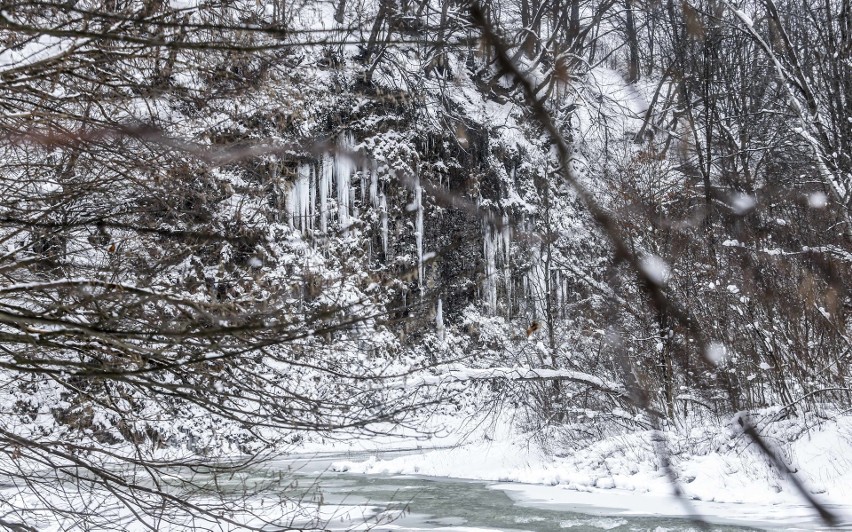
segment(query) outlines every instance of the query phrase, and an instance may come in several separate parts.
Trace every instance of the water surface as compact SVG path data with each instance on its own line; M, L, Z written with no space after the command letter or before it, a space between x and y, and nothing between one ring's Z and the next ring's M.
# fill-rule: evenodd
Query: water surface
M346 530L354 528L369 528L378 532L392 530L498 531L577 532L609 530L616 531L651 531L702 530L702 525L684 518L649 516L620 515L617 509L591 508L582 513L562 508L551 509L517 502L500 489L494 489L494 484L478 481L427 478L411 476L361 475L325 471L322 475L306 472L296 472L307 482L320 488L324 504L337 505L342 509L327 525L330 530ZM750 527L709 523L704 530L729 531L758 530Z

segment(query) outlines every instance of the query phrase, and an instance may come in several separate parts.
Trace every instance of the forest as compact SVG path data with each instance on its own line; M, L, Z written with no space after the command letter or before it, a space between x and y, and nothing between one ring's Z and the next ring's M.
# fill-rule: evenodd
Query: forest
M209 478L226 478L310 442L383 437L402 429L429 435L424 418L486 412L507 419L554 456L623 435L665 433L669 439L688 438L692 428L757 451L829 525L837 521L798 478L782 445L829 423L852 431L852 326L847 324L852 270L852 8L849 0L5 0L0 7L0 509L0 526L13 530L139 529L277 529L323 527L301 519L302 491L278 489L258 511L260 486L244 486L239 498L210 487ZM667 480L684 481L665 444L653 448Z

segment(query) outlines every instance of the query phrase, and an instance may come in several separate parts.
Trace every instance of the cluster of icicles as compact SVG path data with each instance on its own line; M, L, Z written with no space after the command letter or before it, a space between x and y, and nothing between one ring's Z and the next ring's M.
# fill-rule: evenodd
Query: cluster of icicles
M317 229L323 233L328 232L331 220L336 219L343 234L359 216L357 200L360 188L360 205L364 205L368 202L381 213L382 252L387 257L388 245L388 217L387 200L384 193L379 191L378 179L375 169L365 168L359 169L353 157L355 146L354 139L350 133L346 133L338 140L336 152L324 154L318 164L304 163L298 166L295 180L291 184L286 201L287 217L292 228L305 232ZM360 186L356 188L353 178L360 174ZM330 205L330 199L335 199L334 204Z
M548 288L546 273L546 266L542 251L537 244L530 246L530 266L522 276L513 275L512 262L513 249L512 236L512 223L507 215L503 214L499 221L483 220L482 227L484 266L484 277L482 287L482 298L486 309L492 314L498 314L498 303L502 296L508 305L513 307L520 303L514 299L516 295L523 297L521 303L527 306L518 310L534 317L544 316L546 312L546 295ZM522 224L523 233L528 236L535 234L534 227L524 227L530 224ZM502 285L502 292L498 290ZM515 254L519 250L514 249Z
M381 191L375 165L360 168L353 156L356 149L354 138L349 132L339 138L335 152L325 154L318 163L305 163L298 166L295 180L290 184L286 204L288 221L294 229L304 232L318 231L327 233L335 220L344 235L352 223L360 218L359 208L373 208L379 211L379 227L383 256L388 259L388 206L385 192ZM509 218L504 214L499 222L484 219L482 225L484 264L484 278L481 289L482 299L486 310L495 315L498 308L498 286L503 285L502 295L511 303L513 295L513 283L511 264L512 246L512 231ZM418 282L422 290L424 279L424 227L423 192L419 176L414 176L410 185L414 198L405 210L414 213ZM534 314L540 316L544 313L543 297L536 297L546 291L544 265L538 249L533 249L533 267L523 276L521 291L532 304ZM442 337L444 328L442 302L438 300L436 310L436 325Z
M360 215L358 206L369 205L380 212L380 227L383 256L388 257L388 213L387 198L384 192L380 190L376 168L359 168L354 159L355 143L350 132L340 136L335 153L326 153L318 164L305 163L298 166L295 180L290 185L286 201L287 217L292 228L305 232L317 229L323 233L328 232L331 220L336 218L343 235ZM412 184L414 200L407 210L415 211L416 221L416 242L418 261L418 279L422 288L424 273L422 188L419 181L419 176L415 176ZM335 199L336 208L330 208L329 198ZM360 175L360 183L352 182Z

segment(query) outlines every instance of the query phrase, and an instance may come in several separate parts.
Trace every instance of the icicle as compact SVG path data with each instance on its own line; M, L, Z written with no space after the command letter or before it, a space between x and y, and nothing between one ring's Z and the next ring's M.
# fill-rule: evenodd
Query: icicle
M389 260L388 253L388 223L387 200L385 194L381 194L379 202L379 206L381 221L381 235L383 256L386 261Z
M496 265L496 256L495 241L490 223L487 220L483 222L483 236L485 267L485 277L483 283L483 297L487 310L493 315L496 311L497 302L496 293L496 281L495 277Z
M310 167L307 165L299 165L297 172L297 176L291 192L292 197L293 215L293 226L303 231L309 227L310 215Z
M315 165L308 166L309 178L309 186L308 184L309 192L309 216L308 220L310 229L313 230L316 216L317 188L317 179Z
M370 186L369 190L370 198L371 202L374 207L377 206L379 200L378 197L378 179L377 174L375 168L370 171Z
M320 230L326 234L328 227L328 199L331 191L334 167L334 160L331 155L325 154L321 163L319 191L320 213Z
M416 213L416 227L415 232L418 261L418 285L421 291L423 290L424 277L423 254L423 216L422 193L422 188L420 185L420 176L416 173L414 186Z
M511 248L511 228L508 215L503 214L502 219L502 225L500 233L502 252L503 273L506 296L506 302L511 314L512 304Z
M340 139L338 143L338 152L335 157L335 171L338 205L338 217L341 228L345 230L349 226L352 198L350 181L353 168L353 163L350 155L354 148L354 141L351 133L346 132Z
M442 300L439 298L437 303L436 316L436 328L439 341L443 343L445 340L445 330L443 318Z
M546 314L547 281L546 277L547 273L545 270L545 261L542 256L541 251L536 245L532 249L532 267L529 271L529 290L533 300L534 310L535 317L543 318Z
M301 213L302 208L301 201L301 184L298 176L292 183L290 189L290 202L292 210L291 215L292 222L291 224L294 229L301 230L301 222L302 224Z
M284 185L284 189L286 199L285 204L286 217L291 228L296 228L296 221L295 219L297 210L296 199L293 188L294 188L294 184L287 181Z
M361 203L365 205L369 197L369 190L367 184L368 174L369 170L367 168L363 168L359 171L360 179L361 199Z
M557 309L563 309L562 288L563 290L562 282L562 278L559 270L555 270L554 274L555 278L554 286L556 291L558 304Z

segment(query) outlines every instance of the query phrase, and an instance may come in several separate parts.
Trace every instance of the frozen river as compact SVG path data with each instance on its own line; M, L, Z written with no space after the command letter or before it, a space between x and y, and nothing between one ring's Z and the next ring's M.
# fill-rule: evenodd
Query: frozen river
M624 531L701 530L699 526L683 518L609 515L613 509L588 507L586 513L557 508L545 509L533 503L521 502L509 496L506 491L482 482L412 477L388 477L363 475L327 474L320 481L325 501L332 504L338 503L344 509L327 524L330 530L346 530L356 525L362 515L370 516L364 524L377 531L391 530L508 531L524 530L546 532L614 530ZM711 525L711 530L750 530L746 527ZM353 511L352 506L363 508Z
M334 456L288 459L287 464L304 483L316 485L321 491L330 530L369 529L378 531L397 530L496 531L654 531L701 530L704 526L684 515L690 511L677 500L629 493L587 493L573 492L557 487L393 475L363 475L329 471ZM751 508L747 505L705 503L692 508L706 515L706 530L807 530L824 529L817 521L807 515L807 507L800 508L801 512Z
M363 474L346 471L346 466L376 457L372 454L360 453L356 455L319 454L291 456L253 465L232 474L215 476L205 468L178 469L170 476L172 483L162 485L175 496L215 509L220 503L233 504L227 514L232 520L222 525L222 530L237 530L245 523L265 530L298 529L401 531L439 530L461 532L508 531L648 531L659 532L689 530L827 530L817 519L812 509L804 505L759 505L691 501L689 505L670 497L614 489L577 491L560 486L389 474ZM117 512L112 520L118 530L143 530L135 515ZM166 530L188 530L194 525L188 519L185 525L177 517ZM380 453L379 457L419 455L419 450L401 453ZM41 524L47 529L58 528L46 513ZM839 515L849 511L848 506L833 508ZM691 517L698 514L704 515L703 522ZM852 530L848 519L843 530ZM188 490L184 481L191 481L192 489ZM67 486L74 489L73 478Z

